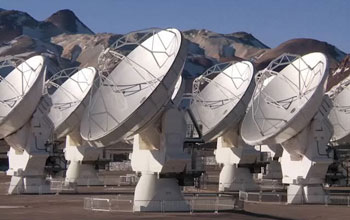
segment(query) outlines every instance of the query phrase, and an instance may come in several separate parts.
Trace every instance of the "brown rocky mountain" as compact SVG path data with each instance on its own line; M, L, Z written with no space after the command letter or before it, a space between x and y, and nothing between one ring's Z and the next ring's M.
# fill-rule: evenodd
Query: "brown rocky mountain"
M333 87L350 75L350 55L348 54L337 66L332 73L333 74L329 77L327 86L327 90L331 89Z
M6 42L10 41L19 36L24 35L46 41L49 41L51 37L64 33L72 33L76 34L79 33L90 34L94 33L87 27L76 17L72 11L68 10L62 10L57 12L50 17L45 21L38 21L36 20L28 14L24 12L13 10L0 10L0 44Z
M37 21L25 12L0 9L0 56L14 55L26 58L36 54L44 54L52 59L60 68L64 68L77 65L84 66L90 65L97 66L97 59L101 51L113 43L113 42L122 35L105 33L99 34L94 34L71 10L61 10L55 13L44 21ZM270 61L283 53L290 53L303 55L309 52L317 51L325 53L329 59L332 73L339 69L340 62L345 58L345 53L330 44L316 40L310 39L295 39L287 41L275 48L271 49L252 35L244 32L239 32L227 34L216 33L208 30L200 29L202 30L190 30L182 32L189 42L188 49L188 55L183 74L186 78L193 78L201 74L208 68L216 63L229 61L246 59L255 62L257 69L259 70L265 67ZM338 81L341 76L349 73L345 72L330 79L330 85ZM141 37L136 34L135 37Z
M76 62L80 65L85 66L89 65L97 67L97 59L102 50L110 45L114 38L119 35L107 34L98 34L94 35L80 34L62 34L52 38L51 42L59 46L63 49L61 56L62 57L71 61L72 62Z
M239 32L228 34L220 34L208 30L202 29L200 30L194 30L184 31L185 37L190 41L199 45L204 51L205 55L217 59L218 61L225 60L234 59L237 57L244 59L248 59L255 55L258 52L265 49L268 49L268 47L257 39L252 35L245 32Z
M45 20L47 22L51 23L57 27L60 30L65 33L71 33L90 34L94 34L94 32L92 31L82 22L76 16L71 10L65 9L66 10L61 10L55 13Z
M311 52L322 52L327 56L330 63L330 68L334 70L340 61L344 58L346 54L338 49L332 45L328 44L327 42L323 42L312 39L300 38L298 39L292 39L285 42L281 44L275 48L266 50L265 52L258 56L254 57L256 64L257 69L262 69L266 67L273 59L285 53L289 53L293 54L304 55Z

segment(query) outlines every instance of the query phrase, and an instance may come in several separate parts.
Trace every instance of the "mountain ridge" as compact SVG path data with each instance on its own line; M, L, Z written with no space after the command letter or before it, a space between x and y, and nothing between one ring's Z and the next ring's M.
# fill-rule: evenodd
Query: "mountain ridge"
M6 10L0 8L0 30L2 34L0 37L0 56L13 55L20 56L24 58L34 54L44 54L55 60L62 68L79 65L84 66L89 65L96 66L99 53L109 46L122 35L118 34L110 33L95 33L76 16L73 11L66 9L60 10L54 13L46 19L42 21L38 21L25 12L14 10ZM342 60L346 58L346 53L337 48L332 44L314 39L299 38L293 39L283 42L275 48L271 48L255 37L253 34L241 31L224 34L205 29L191 29L182 31L183 35L188 41L188 54L183 73L184 77L188 79L192 79L198 76L211 66L217 63L233 61L248 60L253 62L257 70L264 69L271 60L286 52L302 55L306 53L317 51L325 53L330 62L332 73L336 71ZM340 77L333 77L332 84L337 83Z

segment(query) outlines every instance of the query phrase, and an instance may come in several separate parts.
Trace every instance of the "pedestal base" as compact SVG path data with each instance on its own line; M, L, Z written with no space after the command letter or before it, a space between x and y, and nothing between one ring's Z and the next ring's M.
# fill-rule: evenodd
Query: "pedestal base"
M234 165L225 164L220 173L219 182L219 191L223 192L228 191L252 191L259 190L259 186L257 185L253 179L253 175L250 172L248 168L238 168Z
M36 151L28 152L24 150L22 151L16 150L15 148L11 147L8 153L9 163L9 168L6 173L7 175L11 176L11 180L10 185L8 190L8 194L15 194L28 193L39 194L50 193L50 185L49 181L46 181L45 163L49 155L46 151Z
M49 181L46 181L45 178L41 177L28 177L12 176L11 179L10 185L8 190L8 194L21 194L25 193L36 194L44 194L51 193Z
M291 184L288 186L287 193L287 203L290 204L295 204L314 203L324 203L325 201L325 193L322 186L320 185L295 185Z
M158 178L156 174L142 174L142 175L135 189L134 201L134 205L133 210L139 212L145 212L152 211L156 212L167 211L189 211L190 207L185 201L180 188L175 178Z
M71 185L73 184L85 186L96 185L103 185L103 182L99 180L96 169L95 169L94 165L90 164L81 164L80 161L71 161L67 169L65 181L65 185Z

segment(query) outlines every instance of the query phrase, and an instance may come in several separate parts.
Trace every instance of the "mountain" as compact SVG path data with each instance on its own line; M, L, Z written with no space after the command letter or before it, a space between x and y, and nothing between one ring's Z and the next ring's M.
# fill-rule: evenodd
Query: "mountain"
M329 90L343 80L350 75L350 56L349 54L344 57L344 58L337 66L332 73L333 74L329 77L327 85L327 90Z
M45 21L50 23L54 25L60 30L64 33L87 34L94 34L94 32L89 29L85 24L81 22L71 10L65 9L66 10L61 10L55 13L45 20Z
M22 35L8 42L2 44L0 48L0 56L2 57L10 55L19 55L24 58L39 54L45 54L46 56L53 57L58 56L62 53L62 48L56 45L49 42L44 42L38 39L35 39L25 35Z
M18 11L10 10L11 11L4 10L0 10L0 33L1 31L0 39L0 43L6 42L11 40L20 35L25 34L30 30L36 29L39 23L36 20L26 13Z
M91 65L96 67L99 54L121 36L120 34L102 33L96 34L88 27L71 11L66 9L58 11L43 21L38 21L26 13L21 11L0 9L0 56L14 55L26 58L36 54L44 54L48 57L61 68L65 68L73 66L84 66ZM198 30L193 29L191 30L183 31L183 35L188 41L188 54L183 73L183 76L187 79L193 79L201 74L207 69L216 63L231 61L250 60L254 63L257 70L265 68L270 61L283 53L304 54L315 51L323 52L327 55L333 75L330 75L329 86L336 84L341 78L350 74L341 67L342 63L348 63L345 53L327 42L323 42L313 39L293 39L285 42L274 48L270 48L251 34L244 32L236 32L227 34L223 34L203 29ZM136 34L133 38L138 39L143 35Z
M346 54L334 46L325 42L320 41L312 39L299 38L297 39L292 39L285 42L281 44L275 48L267 50L259 56L254 57L256 64L257 69L262 69L266 67L273 59L285 53L289 53L293 54L304 55L311 52L320 52L324 53L327 57L330 63L330 68L334 70L340 61L344 58Z
M185 64L183 75L186 78L194 78L198 76L211 66L219 62L235 60L240 60L255 55L261 48L266 49L267 47L251 35L243 32L223 35L214 32L210 32L210 38L206 33L204 38L200 40L205 31L203 30L198 31L194 30L184 31L184 37L189 41L187 61ZM88 35L84 34L62 34L51 38L51 42L64 48L62 55L65 58L82 63L96 66L97 58L102 49L107 47L122 35L115 34L108 34L103 34ZM135 35L134 38L139 39L143 35ZM230 54L227 48L231 48L234 52ZM210 48L215 48L217 52L210 51ZM200 36L195 36L197 32ZM196 40L192 40L194 36Z
M217 33L207 30L201 29L203 30L191 30L183 32L186 38L190 41L199 45L199 47L203 49L206 56L212 57L220 61L223 59L227 60L230 59L234 59L235 57L239 57L244 59L248 59L254 55L262 49L268 49L268 47L264 44L251 35L245 32L238 32L230 34L221 34Z
M57 12L44 21L38 21L36 20L28 14L24 12L13 10L0 10L0 44L6 42L13 40L14 38L22 35L26 35L32 38L41 39L39 40L49 41L52 36L56 36L65 33L72 33L77 34L81 33L88 34L93 34L93 32L82 23L75 15L72 11L68 10L62 10Z
M234 61L235 60L249 59L258 53L269 48L252 35L245 32L239 32L228 34L222 34L203 29L199 30L192 29L183 32L185 38L190 42L188 47L189 52L183 75L188 78L194 78L201 74L211 66L217 63L222 62Z
M70 62L76 62L81 65L85 66L89 65L92 66L97 67L97 59L100 53L112 43L116 40L114 39L122 35L104 34L97 34L93 35L81 34L62 34L52 38L51 42L63 48L61 56L67 59L72 61Z

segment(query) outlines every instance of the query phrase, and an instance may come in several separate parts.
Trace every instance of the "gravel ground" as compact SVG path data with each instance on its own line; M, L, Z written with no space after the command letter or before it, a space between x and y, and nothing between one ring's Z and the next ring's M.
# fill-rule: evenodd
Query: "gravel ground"
M83 209L83 199L87 196L96 196L96 191L104 192L104 194L112 195L116 193L125 193L125 186L118 190L117 186L110 189L101 187L91 187L88 189L81 189L82 194L38 195L6 195L6 185L10 178L0 173L0 219L13 220L57 220L67 220L82 219L86 220L123 219L199 219L203 220L210 219L224 219L247 220L273 220L280 219L284 220L305 219L314 219L321 220L325 219L334 220L350 219L350 207L345 206L303 205L290 205L272 204L250 203L245 203L243 211L220 212L216 214L212 212L208 213L143 213L121 212L95 212ZM126 191L132 191L131 187Z

